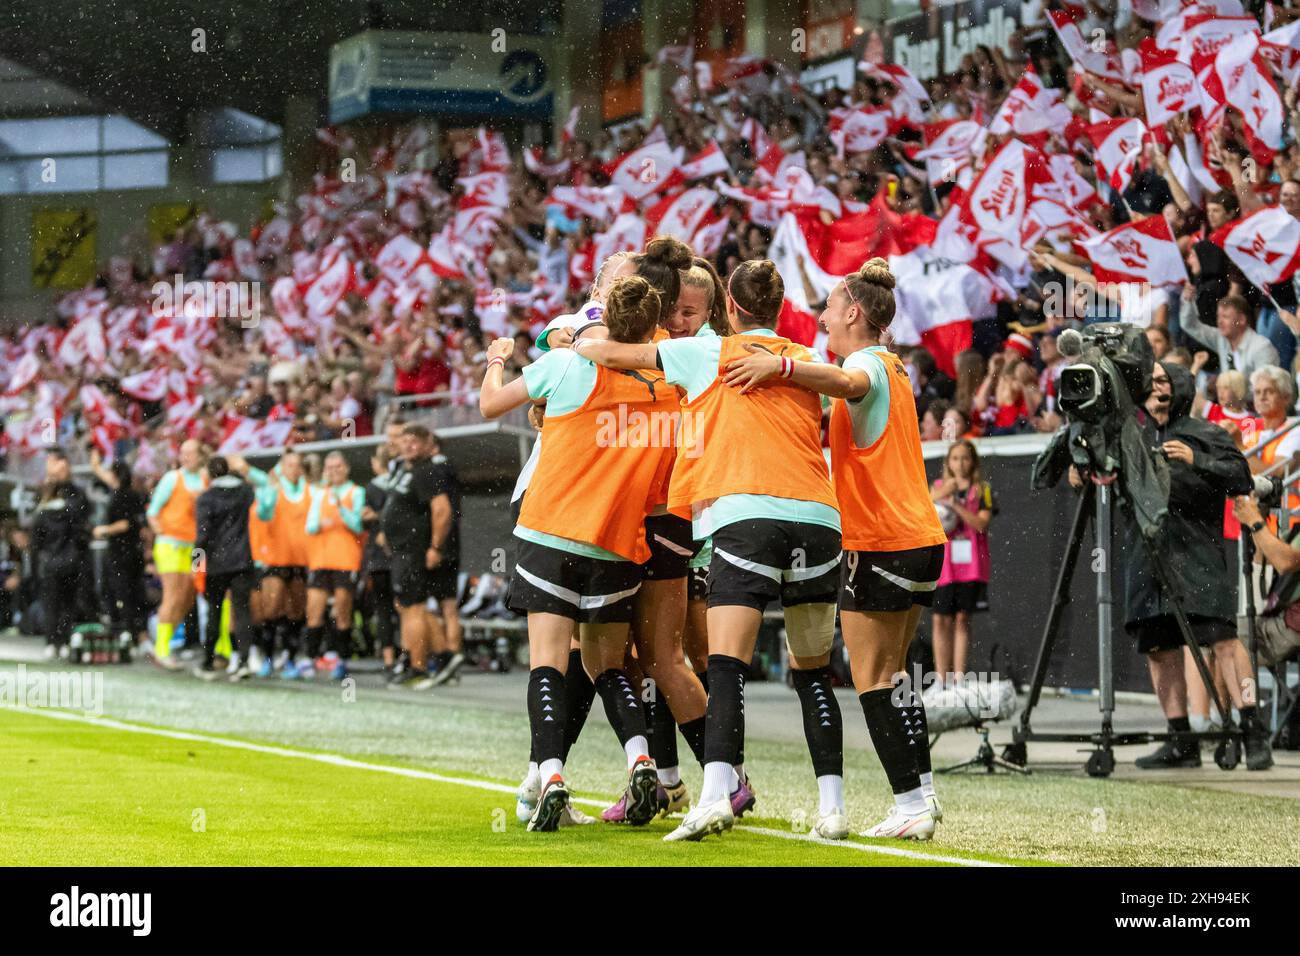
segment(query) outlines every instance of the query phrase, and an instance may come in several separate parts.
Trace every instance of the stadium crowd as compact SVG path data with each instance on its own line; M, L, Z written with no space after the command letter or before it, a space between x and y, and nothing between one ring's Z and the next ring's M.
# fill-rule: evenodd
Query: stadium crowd
M1059 333L1103 320L1144 326L1157 360L1186 366L1195 376L1195 413L1221 425L1263 468L1300 450L1300 430L1273 439L1294 409L1300 219L1300 6L1220 0L1193 6L1147 0L1108 13L1106 4L1066 5L1017 30L1006 51L977 47L955 72L922 84L900 66L863 61L850 88L806 89L780 64L741 56L717 76L688 49L666 48L652 66L676 80L663 115L578 138L572 117L556 146L512 151L497 130L441 132L436 142L417 124L359 144L346 129L320 130L318 171L309 190L248 231L200 213L144 261L114 256L91 286L60 298L50 322L7 332L2 340L5 458L48 457L42 502L63 502L7 527L8 589L61 611L47 626L54 646L68 643L75 605L59 598L80 586L73 554L93 537L111 541L132 582L105 596L117 630L145 633L147 573L162 583L155 656L170 660L169 639L194 603L165 579L190 575L189 557L166 570L146 558L168 501L198 496L208 482L238 485L244 514L294 511L294 534L305 533L313 501L333 508L360 550L347 558L349 581L286 575L267 608L248 598L260 635L242 657L260 667L278 651L282 670L318 660L338 677L340 657L396 644L385 592L372 573L394 554L377 545L385 486L427 460L418 506L458 494L431 437L402 424L435 407L470 416L492 338L514 337L510 376L539 355L538 337L552 317L581 308L603 261L663 233L684 240L726 279L742 261L772 258L787 286L777 333L826 352L816 319L834 282L873 256L887 256L900 284L894 345L911 378L923 440L948 441L1058 429ZM385 432L387 438L369 476L347 475L336 458L307 465L290 450L271 475L245 466L244 453ZM431 599L444 604L445 635L430 614L399 627L431 630L403 674L423 674L426 646L446 664L461 651L452 621L466 585L454 575ZM937 483L936 501L978 490L960 509L982 535L994 506L974 459L956 484ZM112 492L99 523L69 468L93 457L96 483ZM351 638L350 596L366 575L369 624ZM337 635L326 635L324 601L333 603ZM295 556L267 566L310 568Z

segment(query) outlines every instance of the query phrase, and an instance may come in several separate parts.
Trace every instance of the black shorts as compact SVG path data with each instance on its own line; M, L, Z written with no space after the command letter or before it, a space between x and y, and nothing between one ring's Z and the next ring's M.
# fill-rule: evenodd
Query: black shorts
M688 583L688 600L706 600L708 595L709 569L705 567L691 568Z
M330 569L314 569L307 572L307 588L325 590L330 592L340 589L356 592L359 576L359 572Z
M988 610L987 582L968 581L966 582L951 582L936 588L933 599L933 610L935 614L952 615L959 613L972 613Z
M457 598L460 569L458 563L449 562L445 559L435 568L429 572L430 584L429 597L439 601Z
M391 560L390 575L394 600L401 608L424 604L431 595L432 583L432 575L425 565L425 553L423 550L411 555L394 553Z
M844 553L840 569L839 594L841 610L865 612L893 612L908 611L914 606L930 606L942 571L944 550L943 544L925 547L895 551L849 551Z
M1126 629L1129 635L1136 638L1138 652L1145 654L1178 649L1185 646L1174 615L1162 615L1127 624ZM1193 635L1200 647L1205 647L1237 637L1235 624L1225 619L1193 615L1188 615L1188 622Z
M650 515L644 520L647 542L651 552L650 558L640 566L643 580L673 580L687 576L691 559L697 554L702 543L693 539L691 522L675 514Z
M783 608L806 603L835 603L836 578L841 552L841 536L837 530L817 524L769 519L751 519L728 524L713 534L713 552L708 574L709 587L708 606L747 606L762 611L773 600L779 599Z
M287 583L297 580L305 580L307 573L307 568L304 566L270 566L265 569L264 577L275 577L280 579Z
M509 608L521 612L546 612L569 618L580 623L630 623L634 613L634 598L641 585L641 567L630 561L613 561L586 557L525 540L519 540L517 562L509 587Z

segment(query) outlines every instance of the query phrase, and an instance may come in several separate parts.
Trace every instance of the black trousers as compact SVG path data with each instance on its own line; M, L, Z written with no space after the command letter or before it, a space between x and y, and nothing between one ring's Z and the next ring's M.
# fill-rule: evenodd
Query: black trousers
M39 589L48 643L61 647L69 642L80 604L82 577L77 568L62 571L42 567L39 577Z
M397 617L393 602L392 580L388 569L370 571L370 586L367 592L365 614L374 618L374 639L380 648L397 646Z
M115 563L111 550L107 556L103 579L103 599L110 618L113 633L130 632L133 636L145 630L147 625L147 602L145 591L143 567L134 567L126 563Z
M221 573L208 572L206 576L204 596L208 604L205 639L203 643L204 665L210 667L214 661L216 644L219 640L222 602L229 591L232 606L231 639L235 650L245 659L249 649L251 634L250 596L255 584L255 573L251 567L237 572Z

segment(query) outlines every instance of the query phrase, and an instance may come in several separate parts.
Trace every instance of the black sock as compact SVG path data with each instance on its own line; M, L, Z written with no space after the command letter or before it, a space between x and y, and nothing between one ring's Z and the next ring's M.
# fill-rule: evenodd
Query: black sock
M928 732L928 719L924 705L919 694L913 693L912 698L912 705L908 710L908 717L916 744L914 752L918 774L931 773L932 769Z
M708 673L707 669L695 671L697 677L701 683L707 696L709 690Z
M598 675L594 683L596 692L600 695L606 715L621 745L625 745L633 737L646 735L645 715L636 693L623 670L611 668Z
M1171 718L1168 719L1168 727L1171 732L1187 733L1191 731L1190 721L1188 717Z
M346 628L336 628L333 631L333 648L339 656L341 660L346 660L351 656L352 642L352 631L350 627Z
M896 795L920 788L919 774L916 768L916 758L911 749L919 745L915 738L909 738L903 720L903 709L894 705L892 688L883 688L862 693L859 697L873 745L885 771L892 790Z
M697 762L703 767L705 751L704 747L706 718L702 717L680 725L679 728L681 733Z
M537 763L554 758L563 759L565 744L565 676L556 669L549 667L539 667L530 671L527 695L527 702L531 734L531 751Z
M1256 705L1239 707L1240 726L1244 729L1254 729L1259 722Z
M656 688L653 698L647 705L649 712L650 754L659 768L678 767L677 728L667 700Z
M314 659L320 656L322 643L325 633L325 627L323 626L308 627L306 631L306 652L308 657Z
M453 653L449 651L439 652L436 657L438 669L443 669L451 659Z
M723 762L734 765L742 762L744 731L744 693L747 671L745 662L726 655L710 655L708 664L710 690L706 715L705 753L704 763Z
M829 666L808 670L791 670L792 682L800 700L805 736L815 775L819 777L826 775L843 776L843 732L841 712L831 685L831 672Z
M579 649L573 649L570 654L565 684L566 721L563 750L563 758L566 762L571 748L578 738L584 726L593 703L596 691L593 683L584 670Z

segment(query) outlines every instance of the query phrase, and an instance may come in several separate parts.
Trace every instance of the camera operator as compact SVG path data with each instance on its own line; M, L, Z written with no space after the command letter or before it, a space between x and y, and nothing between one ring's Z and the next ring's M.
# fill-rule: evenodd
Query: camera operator
M1225 431L1190 414L1196 388L1190 371L1167 361L1153 366L1152 390L1145 403L1147 444L1158 448L1170 464L1168 514L1153 546L1176 566L1181 603L1198 644L1217 659L1245 731L1247 762L1250 769L1263 769L1272 763L1267 734L1255 712L1254 681L1247 652L1235 632L1236 595L1222 545L1222 522L1227 495L1243 494L1253 487L1249 466ZM1136 639L1139 652L1147 655L1152 682L1173 738L1135 764L1142 769L1201 766L1200 743L1192 737L1188 713L1183 644L1169 595L1162 593L1135 522L1126 520L1124 529L1126 629Z
M1281 538L1271 530L1261 512L1256 496L1239 496L1235 501L1234 512L1243 529L1249 533L1255 546L1255 563L1268 563L1277 573L1267 594L1264 605L1255 622L1255 635L1260 661L1267 666L1278 665L1300 651L1300 549L1296 546L1300 537L1300 522ZM1300 749L1300 708L1295 708L1283 733L1284 745L1289 749Z

